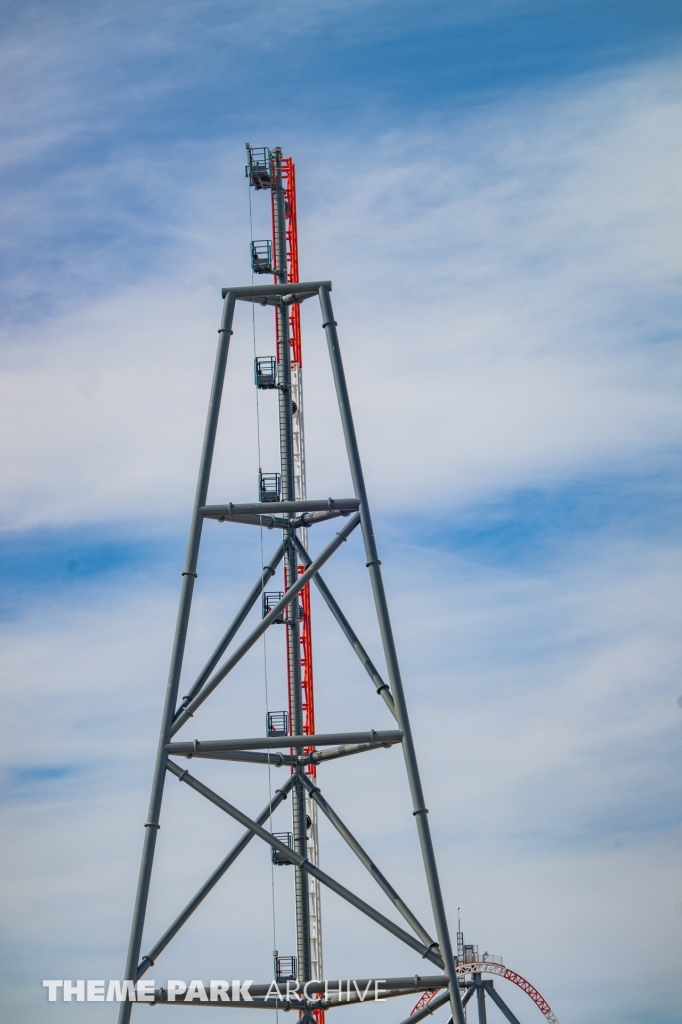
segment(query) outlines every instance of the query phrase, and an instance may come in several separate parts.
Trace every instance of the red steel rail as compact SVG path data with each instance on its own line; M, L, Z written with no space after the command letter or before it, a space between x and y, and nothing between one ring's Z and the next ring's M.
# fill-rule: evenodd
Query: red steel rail
M301 620L300 627L300 656L303 723L302 735L315 735L315 714L310 583L300 591ZM297 217L295 166L291 157L283 157L281 162L285 202L287 280L293 283L299 282L299 263ZM302 360L300 305L294 302L289 308L290 361L293 373L300 373ZM318 1009L312 1012L317 1024L325 1024L325 1010ZM277 317L275 315L277 351L277 359L281 360L280 342ZM309 764L305 770L308 775L316 777L317 765ZM306 755L316 749L311 746L303 749ZM305 566L299 565L298 570L301 575L305 570ZM274 196L273 192L273 235L274 239ZM304 455L302 449L299 454L302 460ZM301 449L304 441L301 436Z
M310 583L301 591L300 598L302 613L300 633L301 655L301 674L303 725L302 735L313 735L315 731L314 684L313 670ZM293 283L299 282L299 263L295 166L291 157L282 157L282 177L285 195L286 241L287 279ZM302 368L300 305L294 302L289 308L289 326L292 370ZM306 773L316 777L316 766L312 764L306 767ZM315 747L305 748L305 753L310 753ZM299 566L299 574L305 571L305 566ZM277 337L278 357L280 341Z
M549 1024L558 1024L557 1019L547 1002L533 985L520 975L503 965L487 961L458 965L457 974L463 976L470 973L493 973L515 984L525 992L539 1008ZM411 1011L410 1016L427 1006L436 995L438 990L430 990L423 993Z

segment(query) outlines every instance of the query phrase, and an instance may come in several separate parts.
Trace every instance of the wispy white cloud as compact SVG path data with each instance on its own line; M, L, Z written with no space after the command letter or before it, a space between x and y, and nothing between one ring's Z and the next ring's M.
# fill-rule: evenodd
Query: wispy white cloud
M466 932L538 985L562 1017L587 1022L599 1007L619 1020L642 1019L647 999L630 967L643 946L656 946L661 978L660 1007L673 1006L678 893L674 786L679 710L678 552L646 542L635 548L599 539L593 546L572 545L554 571L492 570L420 545L384 545L387 580L449 907L463 906ZM122 582L105 590L85 584L67 607L43 602L3 635L11 698L6 706L9 767L23 776L5 813L9 835L10 914L23 909L14 952L28 985L33 972L22 950L38 951L42 963L92 976L110 973L124 944L134 878L153 750L147 742L156 725L174 613L175 585L160 587L139 579L132 590ZM324 791L419 913L428 918L426 893L414 883L418 857L398 751L324 771ZM262 853L225 881L183 937L160 959L156 973L229 967L269 969L262 933L270 914L266 858ZM222 857L235 829L170 784L147 940L153 941ZM319 728L391 726L382 704L323 609L315 606ZM352 914L325 897L329 972L415 968L408 953L370 929L354 931ZM264 705L261 653L257 650L192 723L188 735L213 735L229 719L243 735L259 731ZM201 587L188 657L188 675L199 665L249 578L245 555L233 573L227 603L222 579ZM266 774L231 766L198 764L191 771L253 812L267 800ZM326 576L373 651L378 641L368 629L370 599L352 550ZM324 830L325 867L381 907L372 885ZM290 948L288 874L276 874L279 948ZM271 708L284 698L276 634L270 642ZM226 945L221 930L226 912L239 928L241 949ZM61 921L59 949L42 938L49 921ZM38 814L42 839L36 848L30 816ZM593 962L599 961L599 985L590 981ZM575 973L587 977L586 988L574 986ZM39 769L63 769L53 779Z
M674 226L681 197L674 179L679 82L669 69L650 69L635 80L605 83L540 102L536 97L487 118L479 116L404 140L396 133L364 156L362 172L326 203L306 252L329 251L345 312L345 295L353 295L351 338L360 335L353 352L354 383L365 380L360 407L374 475L385 494L402 464L401 491L410 502L432 484L439 467L440 490L462 494L572 474L613 461L625 463L678 444L679 339L673 315L680 268ZM334 220L330 207L340 198L345 218ZM377 302L384 297L391 306L387 315Z
M567 486L586 477L667 473L680 441L675 290L678 277L680 75L672 64L653 63L491 103L376 129L371 117L354 132L252 136L252 144L282 142L298 161L303 275L330 277L372 499L387 525L382 550L450 909L463 905L467 932L538 984L563 1020L673 1021L675 1001L672 956L679 929L672 784L678 718L677 547L650 524L635 538L608 529L562 539L546 563L503 565L451 552L454 523L478 523L520 490ZM3 461L2 524L15 537L44 526L173 536L191 501L220 309L219 286L247 281L249 228L241 139L228 135L159 146L129 139L124 149L63 162L50 180L36 175L5 207L6 224L26 232L15 287L34 295L44 245L48 270L41 300L6 327L2 354ZM10 913L18 923L10 954L18 984L11 1019L46 1016L35 977L116 975L126 941L155 732L174 617L176 577L162 568L155 582L123 572L60 594L21 597L4 635L7 675ZM30 35L11 57L19 70L40 59L50 88L17 70L13 160L20 162L80 145L93 127L93 101L83 89L109 38L103 21L71 73ZM269 969L267 856L262 853L224 886L162 963L160 971ZM232 829L174 789L148 932L160 931L222 855ZM403 792L396 751L378 753L369 770L378 794L351 802L331 768L324 783L399 887L411 892L417 857L409 812L395 824ZM240 311L216 462L215 497L252 498L257 470L250 314ZM305 309L306 416L311 490L328 495L349 487L317 312ZM382 726L382 708L318 608L315 632L320 723ZM209 539L228 581L202 576L188 658L190 675L258 566L258 555L216 528ZM329 971L415 964L391 942L354 929L346 911L326 899ZM263 695L260 656L256 651L240 675L239 733L262 729ZM369 596L357 586L344 556L329 576L358 625L370 619ZM130 48L172 55L187 7L170 6L171 29L130 37ZM655 945L662 979L653 1018L631 962ZM172 88L166 69L136 84L120 70L103 117L113 119L111 98ZM439 549L404 539L410 523L432 510L445 525ZM265 778L230 769L229 782L249 810L265 804ZM263 467L276 466L275 427L266 394L261 403ZM367 892L325 833L325 865ZM234 688L227 684L206 721L232 721ZM257 351L271 345L271 313L257 310ZM266 200L253 196L256 235L269 231ZM277 878L280 923L290 911L284 870ZM224 939L225 916L240 920L240 948ZM360 792L365 765L349 765L352 792ZM272 656L273 701L284 691ZM528 1008L505 991L522 1020ZM217 767L203 766L202 777L221 779ZM282 923L281 948L293 940ZM414 902L426 917L424 892Z
M432 500L472 499L498 491L656 459L679 446L679 346L674 320L674 289L680 270L674 227L680 200L675 174L678 152L679 82L671 68L648 68L624 81L584 85L582 92L511 104L505 110L372 141L321 142L315 154L303 143L301 161L303 274L331 276L365 456L376 497L412 505L427 493ZM212 146L178 155L173 182L148 160L108 169L108 178L122 171L140 188L178 189L181 176L201 167L194 194L190 177L173 201L174 223L162 229L153 219L146 231L165 233L161 273L146 273L138 286L113 284L111 295L13 332L5 346L6 476L5 521L7 525L107 517L134 511L176 513L187 490L201 430L202 400L219 309L218 284L244 280L248 246L244 186L237 169L226 183L225 166L240 166L238 149ZM341 455L317 312L306 312L310 484L326 491L341 486L327 447ZM231 464L237 491L253 490L254 453L248 449ZM239 370L248 380L249 318L243 311L233 349ZM253 416L253 398L243 387L235 392L231 428ZM268 344L269 319L259 319L259 345ZM103 279L113 259L109 252L96 277ZM318 180L335 185L323 200ZM221 169L218 177L207 174L211 159Z

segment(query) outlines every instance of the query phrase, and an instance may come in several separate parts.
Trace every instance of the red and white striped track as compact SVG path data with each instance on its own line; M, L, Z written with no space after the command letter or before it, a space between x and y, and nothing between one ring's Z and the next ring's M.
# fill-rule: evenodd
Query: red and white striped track
M558 1024L557 1018L546 1001L534 986L519 974L501 964L485 961L469 963L457 967L457 976L462 979L468 974L475 973L488 973L496 975L514 983L526 993L539 1008L549 1024ZM424 992L412 1010L411 1015L426 1006L436 995L437 989L432 991Z

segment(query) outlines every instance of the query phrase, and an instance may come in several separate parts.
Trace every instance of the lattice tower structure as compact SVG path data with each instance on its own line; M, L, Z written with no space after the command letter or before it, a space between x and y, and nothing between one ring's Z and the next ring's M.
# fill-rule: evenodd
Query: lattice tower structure
M271 202L275 280L279 283L299 283L299 259L295 165L292 158L282 156L280 150L274 149L272 156L272 182ZM292 408L291 431L293 462L293 499L302 501L307 499L305 452L302 343L300 305L292 304L288 309L289 369ZM294 721L293 687L300 686L302 722L301 735L315 735L315 710L310 583L300 591L300 629L299 640L300 680L296 678L291 661L297 657L295 649L287 660L290 723ZM322 940L320 882L309 874L307 878L310 978L317 980L324 978ZM319 867L319 839L317 805L306 790L305 802L306 822L310 822L306 838L307 857ZM282 337L280 330L281 310L275 313L275 333L278 368L283 364ZM304 771L314 779L317 773L316 764L309 764ZM307 529L301 528L300 535L303 545L308 546ZM319 1024L324 1021L324 1011L314 1011ZM280 444L286 428L280 416ZM285 567L285 591L290 586ZM284 224L283 237L278 227L282 220ZM303 573L306 566L298 565L298 573ZM304 753L309 754L316 748L306 747Z
M276 149L258 151L263 159L248 158L252 184L272 192L273 240L252 243L252 267L259 273L274 273L274 283L224 288L222 314L165 696L124 976L126 991L119 1013L119 1024L128 1024L137 1001L188 1006L198 999L203 1006L299 1011L309 1024L327 1008L356 1005L378 981L370 977L329 988L325 979L313 980L316 955L319 969L321 949L312 942L315 924L319 940L319 899L311 910L311 877L410 950L416 958L414 973L382 978L382 999L444 989L456 1024L465 1024L456 966L373 523L345 375L329 280L296 282L295 209L294 169ZM273 864L291 864L294 873L297 957L276 957L275 980L228 985L227 981L168 982L168 988L143 979L255 838L269 846ZM276 390L279 415L280 474L260 474L259 501L209 503L208 497L236 305L246 303L275 307L277 356L263 358L269 368L261 381L259 357L254 366L257 386ZM323 762L351 756L371 757L395 747L400 750L409 797L404 807L417 835L433 923L428 928L415 915L322 792L312 767ZM167 780L171 777L247 830L153 943L144 931ZM236 524L218 529L266 528L281 532L281 543L261 566L259 576L192 683L182 675L204 523ZM306 488L302 420L294 406L297 371L299 403L302 411L300 324L291 307L317 298L336 397L353 493L351 497L298 498L296 488ZM395 728L318 733L314 728L309 600L302 596L312 581L380 700L380 712ZM285 625L289 721L281 730L269 727L265 736L200 737L207 724L223 721L196 714L275 623ZM355 552L367 570L384 666L378 669L320 572L355 533ZM309 852L308 797L324 815L404 921L401 925L315 864ZM198 777L205 760L224 763L223 785L231 785L230 762L286 769L290 773L257 816L250 815ZM291 797L292 829L287 843L267 825L287 797ZM303 539L317 541L318 526L340 518L347 520L313 557ZM273 595L264 591L282 561L285 568L285 593ZM238 923L231 919L225 923L226 933L239 942ZM423 976L424 960L442 973ZM250 616L262 600L262 616L257 623ZM281 968L280 960L292 961L290 975ZM152 999L139 986L153 986ZM192 772L177 760L191 761ZM287 980L283 993L275 983ZM172 847L172 835L161 844ZM297 984L291 994L289 978Z

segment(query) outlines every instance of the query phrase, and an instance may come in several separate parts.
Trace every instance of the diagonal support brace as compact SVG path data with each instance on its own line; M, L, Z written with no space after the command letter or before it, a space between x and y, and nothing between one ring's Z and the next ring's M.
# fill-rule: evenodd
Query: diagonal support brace
M416 1024L448 1002L450 997L448 989L436 996L427 1004L422 1009L415 1012L405 1019L401 1024ZM477 986L472 983L468 988L462 999L462 1006L465 1006L471 998L476 990ZM453 1018L450 1018L448 1024L451 1024Z
M486 980L481 983L486 993L488 994L511 1024L520 1024L519 1020L513 1013L495 989L492 981Z
M275 552L268 565L264 566L261 577L252 590L228 629L225 633L201 672L183 700L182 707L176 713L175 718L177 718L181 710L187 706L200 690L216 666L248 615L262 593L265 587L274 574L284 554L284 543L282 543Z
M226 676L239 662L257 641L278 618L303 588L329 559L360 523L360 515L356 514L336 535L310 566L301 574L293 585L238 648L233 654L178 715L173 724L171 735L175 734Z
M390 689L379 673L326 584L318 573L313 580L315 584L340 627L376 687L377 692L384 700L393 716L396 717L395 707ZM308 553L298 537L294 537L294 541L300 558L304 565L309 566L312 561Z
M312 798L356 855L360 861L428 949L434 947L434 941L407 906L344 823L332 808L309 776L305 775L302 779Z
M142 959L137 972L137 981L145 974L194 912L241 854L253 838L255 833L248 829L197 893L158 941ZM286 783L278 790L275 796L255 821L260 825L264 825L274 812L287 797L295 782L295 776L290 776Z
M262 839L292 863L316 878L323 884L420 954L424 958L443 968L443 961L440 956L358 897L297 852L279 841L270 833L198 780L171 760L167 758L166 765L167 770Z

